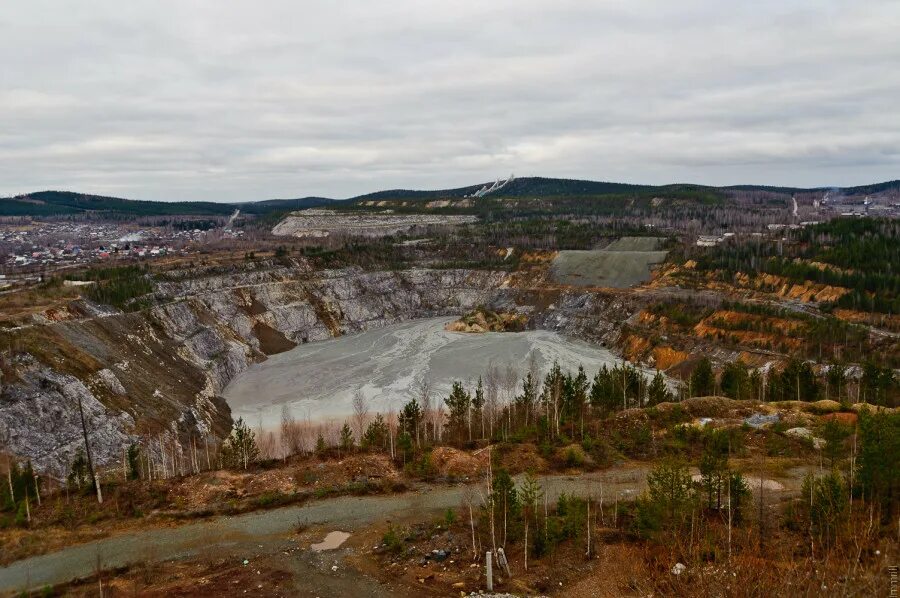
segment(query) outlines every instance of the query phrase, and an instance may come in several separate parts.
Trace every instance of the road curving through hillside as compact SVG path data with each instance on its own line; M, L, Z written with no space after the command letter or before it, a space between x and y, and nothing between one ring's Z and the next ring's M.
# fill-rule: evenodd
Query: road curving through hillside
M348 497L325 499L302 505L201 521L177 527L153 529L123 534L66 548L55 552L18 561L0 569L0 594L11 594L87 577L101 570L113 569L136 563L158 562L212 554L238 556L252 552L259 554L284 552L288 546L297 548L291 541L299 521L306 525L324 525L351 532L391 519L424 516L459 506L462 502L466 485L451 486L423 486L418 490L395 495ZM629 500L644 490L649 466L641 464L576 476L559 475L542 477L541 484L552 501L562 492L599 497L602 489L606 502L618 495L621 500ZM785 485L784 494L794 494L799 487L807 468L795 468L789 472L789 478L780 481ZM335 579L333 583L347 583L346 579ZM369 595L381 595L376 587Z

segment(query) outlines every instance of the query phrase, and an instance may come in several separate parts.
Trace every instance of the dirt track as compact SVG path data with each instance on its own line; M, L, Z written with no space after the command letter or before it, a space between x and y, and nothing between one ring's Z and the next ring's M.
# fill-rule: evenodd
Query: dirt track
M89 576L97 571L143 562L154 562L208 555L231 556L237 559L296 554L298 547L295 530L299 522L306 526L320 525L352 532L360 530L371 524L387 520L429 515L461 504L465 486L428 488L419 491L387 496L346 497L324 500L305 505L208 520L173 528L157 529L125 534L18 561L0 570L0 593L11 594L30 588L38 588ZM642 465L577 476L548 476L540 481L551 500L563 492L599 496L602 487L605 500L610 501L618 493L622 501L632 498L644 489L647 467ZM369 579L341 565L336 572L330 569L335 556L311 555L309 550L302 550L299 557L290 557L291 568L315 596L337 595L356 584L356 595L379 596L388 595L388 591ZM791 472L791 477L783 482L787 493L795 492L805 471L799 469Z

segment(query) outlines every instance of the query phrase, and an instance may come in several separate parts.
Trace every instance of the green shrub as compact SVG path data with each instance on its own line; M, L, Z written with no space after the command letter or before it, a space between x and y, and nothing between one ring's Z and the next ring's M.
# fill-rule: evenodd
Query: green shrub
M862 494L879 505L885 517L894 512L900 498L900 469L897 465L900 461L900 413L894 412L870 413L864 410L859 417L859 436L860 452L857 460L858 470L856 481Z
M85 295L92 300L96 302L113 306L128 311L132 311L145 307L146 302L134 301L136 299L154 292L153 281L149 278L148 269L135 266L127 266L119 268L100 269L95 276L89 271L85 278L96 280L95 284L87 288Z
M401 553L403 550L403 541L395 528L392 525L383 536L382 541L389 552L396 553Z
M448 528L455 522L456 517L456 513L452 508L448 508L445 513L444 520L445 523Z
M584 451L589 454L593 450L594 446L594 442L589 433L582 440L581 446Z
M819 539L822 543L831 544L840 534L846 524L849 507L849 499L846 487L840 473L832 472L820 477L815 477L809 474L804 481L800 500L804 507L806 517L811 524L811 530Z
M424 479L430 479L436 476L438 472L433 463L430 451L427 451L416 458L410 461L405 465L404 470L408 475Z
M662 505L670 519L674 519L681 515L684 510L690 508L693 502L692 483L690 473L686 465L682 461L666 459L649 474L647 479L649 499Z
M559 497L557 502L556 515L560 521L560 530L559 539L571 539L580 537L586 528L587 504L584 499L574 495L567 495L563 492Z
M271 491L261 494L255 501L256 505L261 508L266 508L276 506L285 502L287 498L287 496L277 491Z
M623 430L614 432L611 439L616 448L623 453L631 457L640 458L645 458L651 455L653 450L653 441L652 430L650 426L647 422L630 422Z
M16 526L21 527L27 527L29 524L28 517L28 513L25 501L20 501L18 509L16 513L14 522Z
M584 451L579 446L571 445L565 451L565 462L568 467L582 467L586 461L586 456Z

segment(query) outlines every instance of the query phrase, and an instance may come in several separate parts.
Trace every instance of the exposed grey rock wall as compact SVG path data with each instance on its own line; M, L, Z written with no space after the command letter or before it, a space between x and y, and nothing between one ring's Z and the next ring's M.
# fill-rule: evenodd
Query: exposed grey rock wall
M78 405L80 400L87 427L91 430L92 448L97 459L108 462L121 452L121 447L129 443L129 432L134 426L134 418L127 412L110 412L85 383L71 375L58 373L26 354L16 358L15 363L18 379L16 383L5 385L0 410L0 419L8 449L15 455L27 456L38 470L50 473L56 477L65 478L67 467L76 451L84 448L81 418Z
M619 295L572 289L534 289L511 288L498 290L490 307L498 311L516 311L527 315L533 328L554 331L613 349L620 339L623 325L640 310L641 303L632 296L627 299Z
M224 435L230 427L230 412L219 394L232 378L253 363L293 343L312 342L413 318L464 313L480 303L489 303L507 278L503 272L416 269L398 272L365 272L355 269L311 273L304 263L289 267L277 264L252 264L222 272L209 270L172 273L156 286L157 307L126 315L82 302L71 312L85 316L62 321L38 320L31 326L0 332L10 350L3 355L3 375L0 393L0 431L10 429L9 452L32 460L39 469L57 474L65 470L81 440L76 398L80 397L90 416L92 449L98 463L108 465L121 462L122 447L139 437L165 435L184 440L188 435Z
M633 301L626 301L602 294L574 291L566 291L559 296L556 302L540 312L534 314L534 325L539 328L557 331L602 345L611 347L616 343L622 331L622 326L637 310Z

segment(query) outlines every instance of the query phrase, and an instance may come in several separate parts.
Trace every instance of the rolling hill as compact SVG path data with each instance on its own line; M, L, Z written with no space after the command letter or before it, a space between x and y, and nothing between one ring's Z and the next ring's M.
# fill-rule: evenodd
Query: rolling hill
M262 215L312 207L326 206L342 201L353 202L391 200L429 200L470 196L486 185L478 184L463 187L439 190L421 190L401 189L378 191L342 200L320 197L310 197L227 203L192 201L156 201L136 200L64 191L42 191L0 199L0 216L62 216L84 214L104 214L126 216L193 216L228 215L238 208L247 214ZM712 198L721 199L727 191L764 191L788 194L802 192L827 191L830 187L804 188L757 185L740 185L721 187L688 184L646 185L571 179L535 177L522 177L514 180L500 189L491 193L489 197L582 197L638 195L643 196L655 194L706 201ZM900 180L839 189L843 193L849 195L861 195L900 191Z
M0 200L0 216L58 216L93 213L132 216L167 216L230 215L237 208L246 213L259 215L279 211L312 207L325 205L336 200L313 197L293 199L278 199L239 203L195 202L171 202L135 200L63 191L42 191Z

